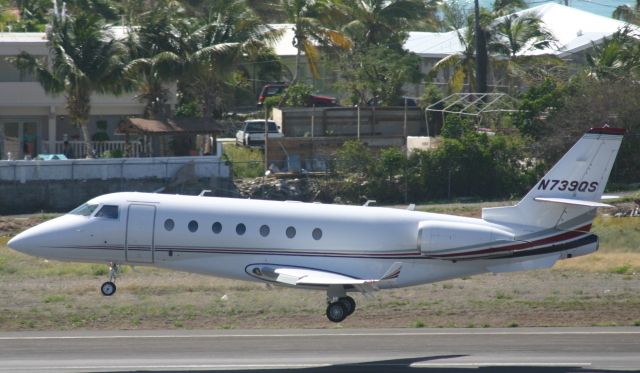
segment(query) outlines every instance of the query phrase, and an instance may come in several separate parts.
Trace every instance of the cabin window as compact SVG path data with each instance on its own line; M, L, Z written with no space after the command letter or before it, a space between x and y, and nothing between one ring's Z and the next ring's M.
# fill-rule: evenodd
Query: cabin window
M260 228L260 235L264 237L267 237L269 235L270 231L270 229L268 225L262 225Z
M315 240L320 240L322 237L323 233L321 229L319 228L315 228L312 232L312 236L314 239Z
M295 237L296 233L296 230L293 226L289 226L286 230L286 236L291 239Z
M98 206L98 204L86 204L86 203L82 205L69 212L69 214L85 216L90 216L95 210Z
M212 226L212 232L216 234L219 234L221 232L222 228L222 226L220 222L215 222Z
M164 230L171 231L174 229L175 225L174 221L171 219L166 219L164 223L164 227L166 229Z
M198 225L197 221L193 220L188 223L188 228L190 232L196 232L198 229Z
M119 214L118 213L119 211L118 206L114 205L104 205L95 215L95 217L99 217L111 219L118 219Z
M243 235L246 231L246 227L243 223L239 223L236 227L236 233L239 235Z

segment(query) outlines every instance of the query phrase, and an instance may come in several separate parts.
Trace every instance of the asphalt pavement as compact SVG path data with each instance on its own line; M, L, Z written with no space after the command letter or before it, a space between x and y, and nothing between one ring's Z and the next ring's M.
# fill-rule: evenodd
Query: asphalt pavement
M529 373L605 373L627 371L640 372L640 328L528 328L488 329L337 329L315 330L225 330L41 332L0 333L0 372L72 372L173 371L224 371L257 372L279 370L297 373L375 372L492 373L520 372Z

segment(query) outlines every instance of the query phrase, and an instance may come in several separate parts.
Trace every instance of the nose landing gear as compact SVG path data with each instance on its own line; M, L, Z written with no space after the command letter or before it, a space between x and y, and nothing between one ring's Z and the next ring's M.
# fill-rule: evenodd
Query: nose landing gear
M100 289L102 294L105 296L110 296L116 293L117 288L115 284L115 280L119 273L119 266L115 263L110 263L109 281L103 283Z

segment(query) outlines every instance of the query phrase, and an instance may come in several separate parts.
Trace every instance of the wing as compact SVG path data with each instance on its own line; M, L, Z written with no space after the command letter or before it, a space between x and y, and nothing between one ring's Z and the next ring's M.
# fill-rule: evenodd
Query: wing
M385 281L392 281L399 277L402 265L402 262L395 262L389 268L382 277L375 279L361 279L345 275L321 270L304 268L270 265L266 264L249 266L246 271L253 276L269 281L296 286L303 286L307 285L314 286L353 286L364 293L370 290L375 290L375 284Z

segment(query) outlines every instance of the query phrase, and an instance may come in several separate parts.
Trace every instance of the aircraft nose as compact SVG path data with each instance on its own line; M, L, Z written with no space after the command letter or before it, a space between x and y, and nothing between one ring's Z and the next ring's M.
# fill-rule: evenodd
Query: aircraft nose
M17 235L8 241L7 245L11 248L17 251L32 255L37 255L38 244L38 240L33 233L29 229Z

